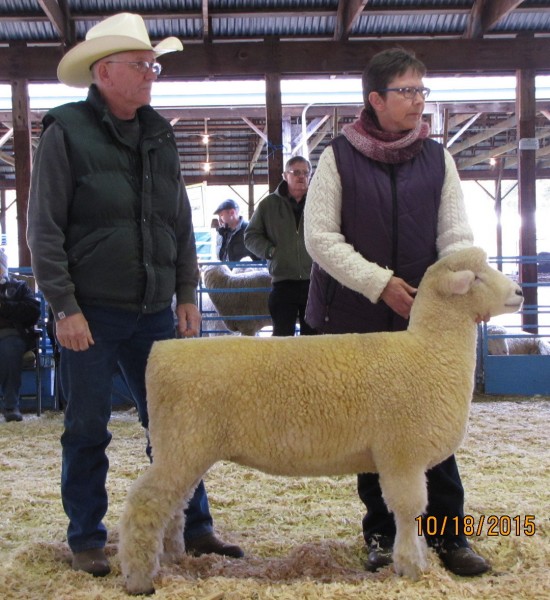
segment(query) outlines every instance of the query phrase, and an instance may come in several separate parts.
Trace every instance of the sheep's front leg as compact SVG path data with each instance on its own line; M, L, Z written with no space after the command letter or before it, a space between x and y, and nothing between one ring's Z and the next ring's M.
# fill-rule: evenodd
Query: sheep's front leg
M164 563L174 563L185 553L184 537L183 535L185 523L185 518L184 511L187 506L187 502L183 502L176 510L165 529L164 533L163 548L163 554L160 560Z
M163 535L167 525L190 494L197 475L189 478L175 477L173 472L169 473L159 467L158 462L152 464L134 483L127 497L120 524L119 554L127 591L131 594L154 594L153 578L159 567L159 558L163 548ZM177 526L182 529L183 521Z
M424 513L427 503L427 493L425 472L415 467L402 471L391 470L387 473L380 473L380 482L384 498L389 508L393 513L396 525L396 535L394 544L393 555L394 570L399 575L404 575L413 580L419 579L427 567L425 539L419 534L416 518Z
M163 546L164 548L164 553L162 557L162 562L167 563L174 563L185 553L184 534L185 518L184 511L187 507L188 503L186 499L176 510L165 529ZM190 489L195 490L201 479L195 481Z

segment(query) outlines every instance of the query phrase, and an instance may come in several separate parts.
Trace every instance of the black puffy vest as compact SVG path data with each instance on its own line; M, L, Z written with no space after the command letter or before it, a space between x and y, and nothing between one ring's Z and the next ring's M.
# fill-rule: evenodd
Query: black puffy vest
M118 134L93 85L87 100L64 105L51 110L44 119L44 127L55 120L63 129L74 180L74 197L70 210L65 244L71 277L75 284L79 303L106 305L146 312L155 312L169 306L175 289L177 248L174 227L178 212L180 173L179 159L172 131L167 122L150 107L138 108L141 131L139 150L131 147Z

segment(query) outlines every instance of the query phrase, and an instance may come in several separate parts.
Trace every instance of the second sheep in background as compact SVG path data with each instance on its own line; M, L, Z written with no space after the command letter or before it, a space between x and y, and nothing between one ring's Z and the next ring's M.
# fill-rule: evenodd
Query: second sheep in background
M266 268L246 267L231 269L226 265L210 265L203 268L202 277L205 288L202 305L203 319L203 333L226 327L228 331L247 336L254 336L263 328L272 324L269 314L268 302L269 290L271 286L271 278ZM210 301L217 315L205 313L209 308ZM257 317L259 318L234 319L226 318L232 316ZM245 287L251 291L230 291ZM221 316L222 320L207 318Z

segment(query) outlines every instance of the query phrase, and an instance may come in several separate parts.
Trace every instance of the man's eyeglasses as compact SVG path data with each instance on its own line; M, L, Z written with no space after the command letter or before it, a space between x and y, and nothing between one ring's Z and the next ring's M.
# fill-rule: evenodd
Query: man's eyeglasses
M291 169L290 169L286 171L286 172L298 177L302 176L306 177L310 175L310 171L309 170Z
M107 63L111 63L128 64L133 66L139 73L145 75L150 69L156 77L161 74L162 69L162 65L157 62L141 61L106 61Z
M377 90L378 93L393 91L398 93L402 95L405 99L410 100L414 100L417 94L421 95L423 99L427 99L431 91L428 87L400 87L398 88L388 88Z

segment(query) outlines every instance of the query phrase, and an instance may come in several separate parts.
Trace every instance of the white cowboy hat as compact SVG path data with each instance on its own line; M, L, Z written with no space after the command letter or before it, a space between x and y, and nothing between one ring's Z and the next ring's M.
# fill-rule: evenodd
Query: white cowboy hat
M67 85L75 87L88 87L92 81L91 66L97 61L107 56L120 52L139 50L154 51L156 56L171 52L184 50L180 40L174 37L168 37L154 47L152 46L142 16L129 13L120 13L106 19L97 24L88 31L85 40L67 52L58 65L57 74L59 81Z

